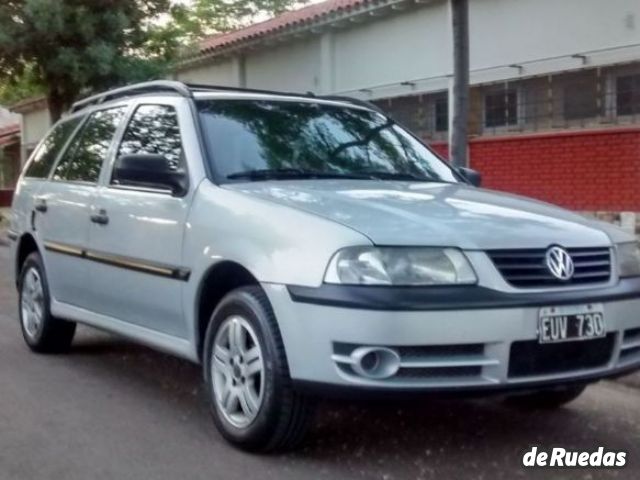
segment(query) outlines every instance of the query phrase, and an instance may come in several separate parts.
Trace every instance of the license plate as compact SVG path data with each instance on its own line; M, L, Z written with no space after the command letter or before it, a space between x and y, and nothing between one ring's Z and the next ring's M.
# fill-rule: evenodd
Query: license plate
M547 307L541 308L539 312L539 343L554 343L570 341L585 340L604 337L606 333L603 304L589 304L588 305Z

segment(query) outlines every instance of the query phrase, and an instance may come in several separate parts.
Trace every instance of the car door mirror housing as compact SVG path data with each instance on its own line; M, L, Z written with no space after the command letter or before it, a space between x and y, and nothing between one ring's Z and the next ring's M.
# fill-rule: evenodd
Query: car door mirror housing
M476 187L480 187L482 183L482 179L481 174L477 171L473 169L465 167L458 167L457 170L460 175L471 184Z
M128 154L118 157L116 163L113 174L112 181L115 185L156 189L169 190L173 196L183 196L188 191L188 178L186 172L182 169L178 168L163 155L157 154Z

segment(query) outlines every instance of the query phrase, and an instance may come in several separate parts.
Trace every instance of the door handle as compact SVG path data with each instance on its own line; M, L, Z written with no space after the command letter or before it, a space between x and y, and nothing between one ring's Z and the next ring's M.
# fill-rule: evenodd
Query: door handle
M99 210L97 214L91 214L90 218L92 222L101 225L107 225L109 222L109 218L106 212L106 210L102 209L100 210Z
M47 212L48 209L47 205L46 200L41 198L42 199L36 199L34 209L39 212L43 213Z

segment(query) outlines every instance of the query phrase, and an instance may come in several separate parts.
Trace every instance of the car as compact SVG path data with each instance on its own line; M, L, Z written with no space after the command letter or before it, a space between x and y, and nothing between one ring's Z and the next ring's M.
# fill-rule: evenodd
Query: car
M640 369L640 255L637 238L621 229L539 201L480 188L480 174L467 168L455 168L374 105L357 99L156 81L119 88L80 101L51 130L33 152L20 177L13 202L10 235L15 264L20 323L25 342L36 353L64 352L70 348L77 322L106 330L201 364L214 423L227 441L250 452L291 449L302 441L318 398L336 396L404 398L418 394L495 394L520 407L556 408L578 397L589 383Z

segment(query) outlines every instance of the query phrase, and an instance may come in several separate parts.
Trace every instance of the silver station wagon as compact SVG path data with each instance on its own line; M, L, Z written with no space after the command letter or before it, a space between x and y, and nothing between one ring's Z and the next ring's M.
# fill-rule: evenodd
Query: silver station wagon
M11 229L22 332L27 345L35 352L62 352L70 347L77 322L107 330L201 364L215 424L226 439L247 451L270 451L291 448L302 439L318 396L354 394L358 397L464 392L493 393L520 407L558 407L576 398L590 382L640 368L640 254L636 237L616 228L541 202L479 188L480 175L469 169L455 169L373 105L350 98L303 95L157 81L116 89L78 102L41 142L24 168L14 199Z

